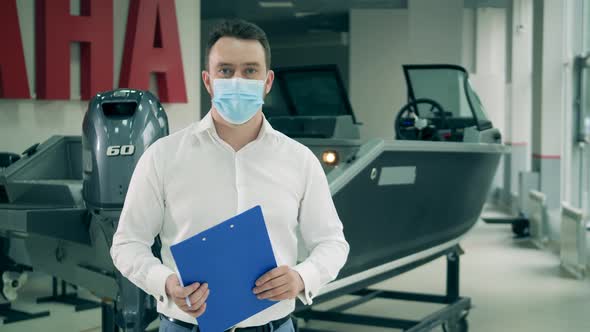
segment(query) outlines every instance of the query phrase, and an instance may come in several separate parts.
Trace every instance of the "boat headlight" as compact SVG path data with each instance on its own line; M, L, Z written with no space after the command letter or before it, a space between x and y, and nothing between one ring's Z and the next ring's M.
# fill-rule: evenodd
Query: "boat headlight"
M337 151L329 150L327 150L322 153L322 162L327 165L330 166L334 166L338 165L339 161L339 156Z

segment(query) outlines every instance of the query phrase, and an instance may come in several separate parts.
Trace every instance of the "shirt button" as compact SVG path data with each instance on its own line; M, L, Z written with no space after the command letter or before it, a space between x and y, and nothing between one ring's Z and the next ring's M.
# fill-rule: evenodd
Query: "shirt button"
M159 300L160 302L164 302L164 297L161 295L160 294Z
M312 293L310 290L308 293L308 297L311 298L312 297Z

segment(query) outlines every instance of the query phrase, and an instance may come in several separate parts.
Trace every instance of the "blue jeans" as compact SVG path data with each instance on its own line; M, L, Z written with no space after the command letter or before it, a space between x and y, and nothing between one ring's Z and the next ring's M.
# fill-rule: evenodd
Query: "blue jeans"
M196 327L191 330L177 325L171 322L166 319L160 319L160 323L159 332L196 332ZM273 332L295 332L295 329L292 320L289 320L286 322Z

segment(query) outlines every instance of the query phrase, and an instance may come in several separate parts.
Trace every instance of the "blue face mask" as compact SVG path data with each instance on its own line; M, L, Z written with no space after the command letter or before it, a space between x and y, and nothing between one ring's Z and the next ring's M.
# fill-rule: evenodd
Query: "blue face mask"
M239 125L247 122L253 117L264 103L263 96L265 84L265 80L251 80L240 78L234 78L230 79L214 79L213 84L214 97L211 101L222 118L226 121L232 124Z

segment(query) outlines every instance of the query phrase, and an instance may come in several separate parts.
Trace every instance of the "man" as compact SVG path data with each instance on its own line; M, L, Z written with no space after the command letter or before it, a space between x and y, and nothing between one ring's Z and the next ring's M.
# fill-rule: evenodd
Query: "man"
M322 286L334 279L346 261L349 247L344 238L342 226L334 206L325 175L318 160L309 149L273 129L260 111L265 97L271 89L275 75L270 69L270 48L265 33L256 25L243 21L225 21L212 32L206 51L206 70L202 72L202 79L212 99L212 109L201 121L154 143L141 158L132 177L111 250L114 263L124 276L158 300L158 311L162 316L160 331L198 331L194 321L205 312L210 291L206 283L181 286L175 271L175 266L169 247L254 206L261 204L278 266L259 278L252 291L259 298L280 302L237 325L237 331L270 331L287 332L295 330L289 316L295 308L295 297L309 305ZM297 228L310 253L309 257L297 265ZM157 234L162 240L162 262L152 255L151 247ZM186 297L192 305L187 306Z

